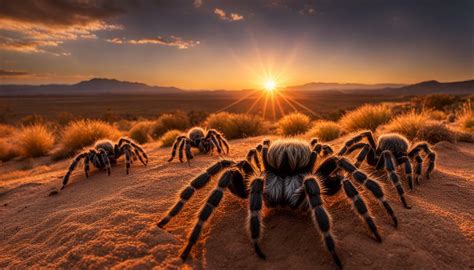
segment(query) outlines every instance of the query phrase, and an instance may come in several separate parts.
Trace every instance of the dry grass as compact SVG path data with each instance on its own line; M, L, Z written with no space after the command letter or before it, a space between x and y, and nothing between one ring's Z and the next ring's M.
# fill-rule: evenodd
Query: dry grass
M147 143L151 140L151 136L150 136L152 128L155 122L151 121L141 121L137 123L130 129L129 134L132 139L141 144Z
M179 113L168 114L164 114L159 117L156 121L152 127L151 134L154 138L159 138L166 132L170 130L184 130L190 127L190 123L189 119L186 114L178 112Z
M0 161L4 162L16 157L20 154L17 146L13 144L11 140L3 138L0 138Z
M168 147L172 145L176 138L177 137L183 133L182 131L178 130L171 130L169 131L168 131L164 134L162 136L159 141L162 147Z
M62 133L61 150L57 154L56 158L65 157L74 153L84 148L84 147L92 145L97 140L106 138L108 139L115 140L119 138L121 134L117 128L105 122L97 120L80 120L72 122L66 126Z
M16 132L17 132L17 128L14 127L10 125L4 124L0 124L0 138L8 137L12 135Z
M340 123L343 128L347 131L365 130L368 129L374 131L378 128L377 127L390 121L392 113L389 107L382 105L374 105L366 104L352 111L347 113L341 118Z
M428 114L429 118L433 120L442 121L447 120L447 114L445 112L438 110L432 110L425 112Z
M447 141L454 142L456 137L454 132L452 131L444 124L442 122L431 120L427 113L417 113L413 111L412 112L398 116L385 126L385 130L389 132L396 132L401 134L405 136L411 140L423 140L427 141L431 143L436 143L440 141Z
M461 109L457 114L457 121L458 125L463 131L470 132L474 132L474 114L472 110L471 104L472 103L469 102L465 103Z
M205 121L208 128L212 128L216 129L220 131L224 134L227 139L232 139L250 137L269 133L269 125L262 117L254 115L244 114L236 114L224 112L219 113L211 114Z
M308 116L301 113L292 113L282 117L277 124L278 133L284 136L292 136L305 133L310 128L311 120Z
M29 126L23 127L20 131L17 138L15 138L18 144L19 150L20 155L24 157L38 157L46 155L52 150L55 141L53 133L44 125L40 124L37 124Z
M332 121L328 121L322 120L321 121L317 121L314 123L312 128L307 132L305 136L309 138L317 137L320 141L330 141L340 137L341 136L343 132L342 127L337 123Z

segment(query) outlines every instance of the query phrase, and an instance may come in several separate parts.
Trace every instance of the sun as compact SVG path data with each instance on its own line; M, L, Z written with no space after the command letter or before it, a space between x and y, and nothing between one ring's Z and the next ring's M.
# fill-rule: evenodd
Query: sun
M269 79L264 82L264 89L268 92L273 92L276 88L276 82L274 80L270 79Z

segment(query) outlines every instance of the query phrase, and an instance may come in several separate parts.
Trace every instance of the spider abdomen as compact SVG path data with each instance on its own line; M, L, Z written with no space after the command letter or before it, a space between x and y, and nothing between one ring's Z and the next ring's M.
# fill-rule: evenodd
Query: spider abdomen
M304 177L304 174L291 175L285 176L280 176L270 172L266 176L265 187L264 192L265 202L268 207L283 206L297 207L300 201L300 197L302 196L303 190L301 189Z
M400 153L405 153L407 152L409 147L409 143L407 139L395 133L391 133L387 134L384 134L379 137L378 142L378 148L381 152L386 150L390 151L395 154Z

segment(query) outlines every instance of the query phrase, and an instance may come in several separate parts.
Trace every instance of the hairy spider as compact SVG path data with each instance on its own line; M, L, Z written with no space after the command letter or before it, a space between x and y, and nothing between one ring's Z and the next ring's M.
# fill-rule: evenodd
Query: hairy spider
M314 141L313 151L311 145L304 141L293 139L279 139L272 143L268 140L248 152L246 159L238 161L228 160L222 160L207 168L205 172L198 176L186 187L181 191L179 200L157 224L161 229L175 216L180 212L184 205L196 191L202 188L209 183L212 177L223 171L218 180L216 188L209 195L206 202L200 211L193 229L189 236L187 244L181 254L183 261L187 258L193 246L197 241L203 227L227 190L242 199L248 199L248 227L255 251L260 258L265 259L265 255L258 244L261 235L262 221L262 203L268 208L288 206L293 209L303 208L311 212L313 221L318 228L327 248L336 264L341 268L341 262L336 252L335 243L330 230L331 222L323 201L320 195L329 196L335 195L342 188L352 203L356 212L365 222L377 241L382 241L373 219L370 215L364 200L353 184L353 180L371 192L381 203L392 219L395 227L398 223L390 204L385 200L383 190L378 183L359 170L344 157L329 156L316 166L317 159L323 155L321 149L331 147L321 145ZM263 162L255 162L259 156Z
M389 178L396 188L404 207L410 208L407 203L404 197L404 191L396 171L397 166L405 165L405 173L410 189L413 189L412 165L411 163L414 158L415 161L415 180L417 185L422 175L422 170L424 159L428 158L428 163L426 171L426 176L429 180L430 173L434 170L436 155L431 149L427 142L420 142L411 148L410 144L407 138L399 134L395 133L384 134L379 137L376 144L371 130L359 134L346 142L339 152L340 156L351 153L357 149L362 149L358 155L355 164L358 168L365 159L369 165L373 166L378 170L385 170ZM366 137L369 143L361 143L360 141ZM420 155L421 151L425 154L424 158Z
M131 163L138 158L146 167L148 161L148 157L145 151L137 144L130 139L125 137L119 139L118 144L115 144L111 141L106 139L97 141L92 148L81 153L76 156L71 163L67 172L63 179L63 185L60 189L64 189L72 172L76 167L78 163L81 159L84 159L84 168L86 177L89 177L89 161L97 168L107 170L109 176L111 164L116 164L117 160L120 156L125 155L126 165L126 173L128 174Z
M227 154L229 150L229 146L226 140L222 134L218 131L214 129L206 130L200 127L193 127L188 131L187 135L183 136L178 136L174 142L172 148L171 156L167 162L171 162L175 157L177 149L179 153L179 158L180 162L183 162L183 152L185 153L188 164L193 157L193 155L191 151L191 147L198 148L201 153L212 153L214 147L216 148L218 153L223 153Z

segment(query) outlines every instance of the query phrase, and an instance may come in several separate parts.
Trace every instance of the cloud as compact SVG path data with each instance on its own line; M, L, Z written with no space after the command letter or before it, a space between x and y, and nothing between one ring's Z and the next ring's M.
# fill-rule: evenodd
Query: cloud
M165 46L175 47L179 49L188 49L196 46L200 44L200 41L186 40L180 37L175 36L171 36L168 38L166 38L160 36L153 38L131 39L119 38L108 39L105 41L115 44L129 44L136 45L153 44Z
M7 77L24 76L31 74L29 73L24 71L8 70L4 70L0 69L0 77Z
M194 0L193 4L194 6L194 7L198 8L202 6L203 2L202 0Z
M226 14L226 12L224 10L217 8L214 11L214 12L221 20L228 21L236 21L243 20L244 18L243 16L237 13L232 13Z
M59 45L66 41L82 39L93 39L97 38L95 32L103 30L110 30L121 29L121 26L107 23L105 20L119 14L124 11L115 6L109 1L84 1L80 0L66 1L42 1L38 0L24 1L4 1L0 0L0 49L18 52L29 53L51 53L57 55L68 55L68 53L58 50Z

